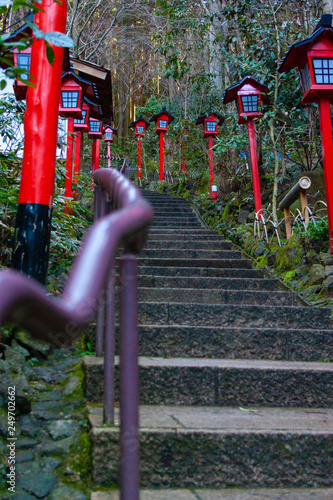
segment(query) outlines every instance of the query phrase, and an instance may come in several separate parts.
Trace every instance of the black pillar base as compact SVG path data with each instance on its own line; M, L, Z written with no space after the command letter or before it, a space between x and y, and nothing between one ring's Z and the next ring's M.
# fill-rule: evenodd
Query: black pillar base
M34 278L45 285L47 275L51 227L52 208L46 205L29 203L18 204L18 209L16 217L12 261L12 267Z

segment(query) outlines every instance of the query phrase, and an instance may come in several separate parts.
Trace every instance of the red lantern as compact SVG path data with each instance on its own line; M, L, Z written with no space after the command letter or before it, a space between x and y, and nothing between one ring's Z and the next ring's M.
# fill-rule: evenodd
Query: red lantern
M99 139L103 138L102 137L103 126L103 122L99 120L93 118L89 118L89 125L88 138Z
M218 126L224 122L224 117L210 110L208 115L203 115L199 116L196 122L196 125L203 124L204 133L204 137L208 137L209 141L208 145L209 151L209 178L210 194L212 197L213 175L213 149L212 151L213 143L213 137L218 134Z
M226 104L235 100L239 116L238 124L243 124L255 118L260 118L262 115L261 109L262 101L267 99L266 95L268 91L268 87L254 79L252 76L246 76L237 84L227 89L224 96L223 103Z
M69 72L62 79L60 102L59 115L66 118L72 118L82 120L83 116L81 111L83 98L82 91L82 86L78 83L73 75Z
M114 136L114 131L112 127L108 125L104 127L104 141L112 143L114 139L113 134Z
M163 169L164 145L164 134L167 132L168 126L175 118L167 112L165 108L163 108L160 113L153 116L148 122L156 122L156 127L155 131L160 137L160 175L159 180L163 180L164 176Z
M138 119L130 124L129 127L134 129L135 137L137 137L138 141L138 178L141 179L141 138L144 137L145 131L145 129L149 127L150 123L143 119L142 114Z
M260 111L261 101L267 99L266 95L268 91L268 87L256 80L251 76L246 76L237 84L228 88L225 92L223 102L225 104L235 101L239 115L238 124L247 124L250 150L252 176L254 195L256 216L261 219L262 213L262 209L259 178L256 147L255 132L253 120L262 116L262 112Z
M300 76L304 95L302 100L302 104L319 103L319 115L323 163L328 217L330 249L333 254L333 205L332 200L333 194L332 190L333 182L333 147L331 117L330 106L333 102L333 39L332 14L324 14L321 19L312 35L307 39L296 43L291 46L282 63L279 69L280 72L287 72L294 68L298 69Z

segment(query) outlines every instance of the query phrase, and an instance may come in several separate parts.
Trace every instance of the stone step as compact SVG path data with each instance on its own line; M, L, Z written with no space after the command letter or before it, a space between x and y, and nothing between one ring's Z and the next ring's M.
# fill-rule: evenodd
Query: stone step
M163 259L167 258L180 259L217 259L215 260L224 259L241 259L242 255L240 251L236 250L216 250L194 249L173 249L163 248L154 249L148 248L143 250L140 254L140 258L156 258Z
M170 237L165 237L165 239L149 239L148 243L146 248L151 249L186 249L188 248L193 250L197 249L214 250L228 249L232 249L231 242L220 239L203 240L199 241L197 238L189 237L191 238L177 237L174 239L170 239Z
M269 290L273 291L281 290L282 286L277 279L263 278L259 279L255 278L235 278L231 277L227 278L211 277L194 277L190 276L186 277L168 276L160 276L156 275L150 276L142 274L144 275L140 275L139 284L140 287L151 287L163 289L166 288L177 288L181 289L186 288L211 289L216 290L222 289L231 290Z
M195 213L192 208L184 206L185 207L177 208L169 208L164 210L158 209L153 211L156 217L161 216L165 217L170 216L176 216L191 215L195 215Z
M196 238L197 240L199 236L203 240L216 239L217 237L223 239L223 238L219 236L217 232L210 231L203 228L199 229L188 228L184 229L170 228L155 228L149 227L149 238L154 239L160 238L165 239Z
M295 306L301 303L299 298L296 293L282 291L242 290L208 289L192 288L155 288L153 287L147 288L140 286L138 295L140 302L165 302L195 304L250 304L286 306Z
M147 488L193 488L214 487L218 488L265 487L287 488L296 487L333 487L332 465L333 447L333 411L319 408L314 411L300 408L287 409L273 408L204 408L144 406L140 408L140 486ZM93 480L96 485L109 487L119 483L119 442L118 411L116 415L116 426L106 428L102 423L102 409L88 406L93 450ZM211 500L211 496L202 496L206 500ZM168 495L167 500L178 498ZM218 499L227 498L224 494Z
M321 361L333 358L332 330L316 330L302 329L303 330L276 328L247 328L191 326L139 325L139 352L141 356L166 357L193 357L200 358L259 359L301 361Z
M178 326L176 325L191 326L216 326L245 328L281 328L294 329L298 330L303 328L308 329L331 329L330 309L299 306L278 306L256 305L245 305L241 304L233 305L206 304L194 303L190 304L184 303L172 303L140 302L139 307L139 322L143 325L148 324Z
M251 262L247 260L243 259L229 259L197 258L199 259L191 258L160 258L140 257L139 255L138 261L139 265L148 266L155 266L159 267L163 266L172 267L179 267L177 268L186 267L198 267L202 268L202 267L222 269L224 268L245 269L251 269Z
M169 221L176 223L174 224L181 223L184 221L191 222L197 222L199 221L198 217L194 214L179 214L171 216L170 214L166 214L158 216L157 217L155 212L153 221L164 222L164 221L171 222Z
M143 500L235 500L333 500L333 488L248 488L244 489L236 488L227 488L219 489L205 488L187 489L183 488L171 489L140 489L140 499ZM114 489L109 491L100 491L92 492L91 496L91 500L120 500L120 495L119 491Z
M138 275L157 276L162 276L193 277L197 276L204 277L220 277L243 278L264 278L264 271L257 269L223 268L225 269L202 267L174 267L162 266L158 267L158 265L154 266L148 266L139 262L138 271Z
M197 229L203 228L203 226L199 220L192 221L188 221L184 218L179 221L174 221L166 219L165 221L157 220L153 219L152 223L151 228L155 229L159 228L161 229L165 227L170 228L174 227L177 228L193 228L191 229L199 228Z
M233 406L302 407L313 408L317 407L328 408L332 406L333 379L333 363L298 362L282 361L222 359L139 357L139 375L140 381L139 398L140 404L179 405ZM102 403L103 385L104 359L85 355L84 360L86 375L86 397L89 402ZM116 399L118 399L118 383L116 383Z

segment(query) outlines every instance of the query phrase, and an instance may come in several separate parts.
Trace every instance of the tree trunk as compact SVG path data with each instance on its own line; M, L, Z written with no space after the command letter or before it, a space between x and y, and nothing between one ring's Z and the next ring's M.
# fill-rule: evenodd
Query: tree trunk
M333 14L333 0L322 0L323 10L323 14Z

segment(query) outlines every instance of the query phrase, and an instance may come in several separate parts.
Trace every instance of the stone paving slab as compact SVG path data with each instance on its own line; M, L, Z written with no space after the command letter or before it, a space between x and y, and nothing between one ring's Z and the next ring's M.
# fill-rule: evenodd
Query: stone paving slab
M329 488L325 489L269 489L263 488L261 489L221 489L217 490L213 489L207 489L203 490L199 489L191 490L187 489L151 490L144 489L140 491L140 500L333 500L333 489ZM120 496L117 490L112 492L93 492L91 495L91 500L119 500Z

